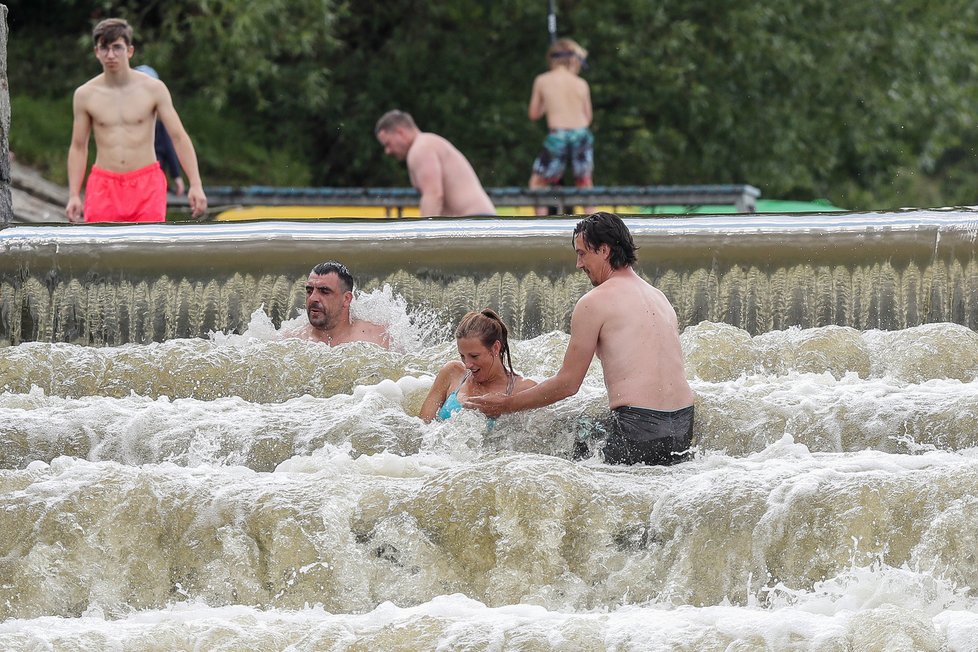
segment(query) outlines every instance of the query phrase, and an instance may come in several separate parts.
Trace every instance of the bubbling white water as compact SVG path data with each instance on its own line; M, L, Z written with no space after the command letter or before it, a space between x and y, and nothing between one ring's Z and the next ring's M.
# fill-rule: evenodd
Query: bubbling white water
M609 467L597 457L575 463L569 456L575 438L606 412L601 366L593 364L578 395L550 407L501 418L490 431L480 414L465 411L447 422L424 423L416 415L439 367L457 355L453 342L380 292L374 299L398 315L410 346L391 352L369 344L330 346L287 338L259 311L242 333L110 348L34 343L0 349L0 639L5 649L503 649L823 649L970 650L978 648L978 564L978 335L958 325L937 324L890 332L831 327L777 331L755 335L708 321L686 329L681 338L696 399L695 460L672 467ZM554 332L512 343L516 371L539 380L558 370L569 336Z

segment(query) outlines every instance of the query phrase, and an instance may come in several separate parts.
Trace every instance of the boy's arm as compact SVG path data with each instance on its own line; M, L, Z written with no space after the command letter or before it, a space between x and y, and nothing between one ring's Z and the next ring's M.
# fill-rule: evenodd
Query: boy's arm
M593 119L592 108L589 86L586 81L584 84L583 108L587 121L588 125L590 125Z
M83 204L80 195L88 160L88 145L92 123L91 118L84 106L84 99L82 89L77 89L73 98L73 123L71 139L67 159L67 168L69 191L69 199L65 209L66 217L72 222L80 222L83 216Z
M542 91L540 77L538 76L534 81L531 93L531 97L528 109L528 116L531 121L535 121L544 116L545 112L544 99Z
M192 212L193 217L197 217L204 213L207 207L207 200L202 186L195 149L173 105L169 91L162 82L158 82L158 89L157 116L170 136L179 161L187 177L189 184L187 196Z

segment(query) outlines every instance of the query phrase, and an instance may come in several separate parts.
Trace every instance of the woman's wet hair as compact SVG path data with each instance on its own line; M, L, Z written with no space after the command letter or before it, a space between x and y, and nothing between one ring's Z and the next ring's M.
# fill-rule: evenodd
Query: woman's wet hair
M463 316L455 331L455 339L460 339L474 337L478 338L481 344L489 349L497 341L501 343L500 354L501 361L505 355L504 365L508 368L510 374L514 375L511 359L510 348L508 342L508 329L496 312L491 309L487 308L480 312L472 311Z
M609 263L613 269L620 269L637 261L636 252L637 248L630 232L620 217L612 213L604 212L598 212L588 216L577 224L573 232L572 241L579 234L583 234L584 245L590 250L595 251L603 244L609 245L611 253L609 259Z

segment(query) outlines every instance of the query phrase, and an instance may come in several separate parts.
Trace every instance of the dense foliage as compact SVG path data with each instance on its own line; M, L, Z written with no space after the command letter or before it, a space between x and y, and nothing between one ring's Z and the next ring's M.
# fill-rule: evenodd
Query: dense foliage
M595 181L599 184L752 183L766 196L803 199L823 197L850 208L976 203L975 99L978 94L978 8L968 0L877 0L868 3L839 0L613 0L606 2L557 1L559 30L588 47L597 144ZM18 124L35 125L46 110L64 111L73 88L99 71L89 43L90 28L101 16L122 15L137 27L137 63L151 63L168 83L200 152L206 183L259 183L378 186L408 184L403 165L384 158L372 132L377 116L394 106L412 112L422 128L447 136L470 158L486 185L525 185L545 127L527 120L526 107L533 76L544 69L547 0L390 0L380 3L351 0L6 0L10 11L10 82L14 105L12 142L34 151L42 145L18 138ZM69 137L66 131L47 145L62 161ZM31 107L29 116L18 116L18 107Z

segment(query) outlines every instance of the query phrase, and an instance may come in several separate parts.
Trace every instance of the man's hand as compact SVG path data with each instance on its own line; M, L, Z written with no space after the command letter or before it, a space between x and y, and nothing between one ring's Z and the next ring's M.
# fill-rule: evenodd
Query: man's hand
M463 408L476 409L484 413L487 417L494 418L498 417L507 412L507 404L509 400L509 396L499 393L494 393L481 396L469 397L462 401Z
M201 187L192 185L189 190L188 195L189 204L192 210L192 216L196 218L203 214L207 208L207 199Z
M176 196L183 196L186 191L185 185L182 176L178 176L174 179L175 193Z
M65 211L66 216L71 223L79 223L83 221L83 203L80 197L76 196L70 198L66 206Z

